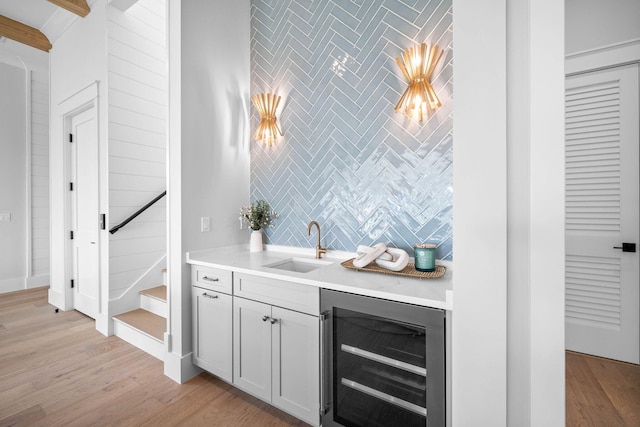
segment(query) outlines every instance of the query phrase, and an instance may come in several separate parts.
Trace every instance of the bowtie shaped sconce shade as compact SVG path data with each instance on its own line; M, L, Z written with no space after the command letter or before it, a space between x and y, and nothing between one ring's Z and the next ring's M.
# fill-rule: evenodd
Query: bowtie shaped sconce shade
M423 117L441 105L441 103L430 82L431 75L442 55L444 52L435 45L429 49L426 43L422 43L404 50L402 57L395 58L409 84L395 108L395 111L401 111L408 116L422 121Z
M258 128L253 137L256 141L261 141L268 147L272 146L279 135L284 135L278 126L276 116L276 111L280 101L281 97L272 93L263 93L250 98L260 114L261 119Z

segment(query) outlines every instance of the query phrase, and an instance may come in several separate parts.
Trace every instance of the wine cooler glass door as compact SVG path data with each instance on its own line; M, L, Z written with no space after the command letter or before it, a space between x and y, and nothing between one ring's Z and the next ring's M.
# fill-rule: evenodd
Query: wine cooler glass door
M323 425L366 426L444 426L444 311L335 292L334 297L343 297L331 305L328 337L330 353L325 356L330 360L328 378L331 403L329 417L323 417Z

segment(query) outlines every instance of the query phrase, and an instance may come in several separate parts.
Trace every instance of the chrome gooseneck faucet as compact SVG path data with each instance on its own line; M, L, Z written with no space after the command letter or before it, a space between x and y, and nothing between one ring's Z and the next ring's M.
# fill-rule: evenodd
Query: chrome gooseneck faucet
M315 221L311 221L308 225L308 227L307 231L309 236L310 236L312 226L315 225L317 229L317 239L316 254L315 258L320 259L322 254L326 253L327 252L327 248L325 248L321 247L321 241L320 228L319 224Z

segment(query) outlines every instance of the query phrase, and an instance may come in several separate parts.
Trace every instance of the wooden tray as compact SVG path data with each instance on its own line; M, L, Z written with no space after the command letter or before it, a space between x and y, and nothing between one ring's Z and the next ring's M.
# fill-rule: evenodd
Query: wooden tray
M446 272L446 267L439 265L436 266L436 270L432 272L424 272L416 270L414 263L409 263L402 271L393 271L379 267L375 262L373 262L362 268L355 267L353 264L354 257L341 263L342 266L349 269L353 269L359 271L367 271L386 274L409 277L433 279L442 277Z

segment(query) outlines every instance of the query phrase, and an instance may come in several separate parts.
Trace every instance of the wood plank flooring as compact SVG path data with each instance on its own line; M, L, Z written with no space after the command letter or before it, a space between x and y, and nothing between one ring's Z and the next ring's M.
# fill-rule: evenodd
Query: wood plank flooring
M46 288L0 294L0 426L292 426L302 426L306 424L240 391L208 374L204 373L181 385L175 383L163 374L162 362L114 336L106 338L97 332L93 320L75 311L55 313L54 308L48 304ZM628 364L566 352L567 427L640 427L640 366Z
M566 396L567 426L594 427L640 427L640 366L567 351L566 356Z
M205 373L201 374L182 385L177 384L163 374L162 362L116 337L105 337L96 331L94 321L76 311L55 313L54 307L48 304L46 288L0 294L0 426L266 426L306 426L306 424L260 401Z

